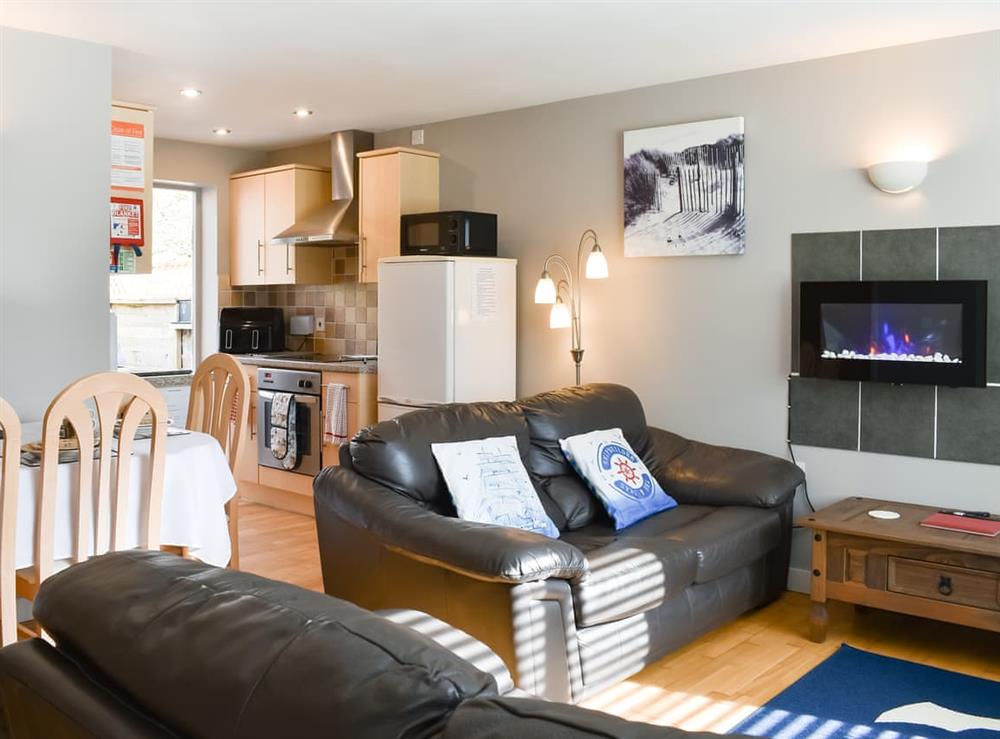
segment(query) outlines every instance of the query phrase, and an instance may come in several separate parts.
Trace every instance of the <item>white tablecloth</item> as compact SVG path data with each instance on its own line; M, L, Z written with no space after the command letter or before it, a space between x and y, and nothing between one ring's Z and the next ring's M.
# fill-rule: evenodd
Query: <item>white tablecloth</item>
M193 433L167 437L161 531L161 544L188 547L192 555L212 565L224 566L229 562L231 550L224 504L236 494L236 484L221 447L209 434ZM41 488L41 468L21 465L20 472L16 537L16 564L19 569L34 564L34 527L36 504ZM58 493L56 511L55 559L69 558L73 546L71 516L72 505L78 498L78 464L58 465ZM148 481L150 440L138 440L134 443L131 466L127 546L138 546L140 515L141 491ZM94 470L96 479L98 465L95 459ZM26 428L25 441L31 439ZM114 476L117 462L111 467Z

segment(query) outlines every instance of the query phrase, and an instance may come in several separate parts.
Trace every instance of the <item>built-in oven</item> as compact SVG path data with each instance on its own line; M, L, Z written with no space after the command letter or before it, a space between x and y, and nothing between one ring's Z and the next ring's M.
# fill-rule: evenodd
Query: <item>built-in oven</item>
M282 460L276 459L271 450L271 406L276 393L288 393L292 395L295 406L296 424L295 430L297 457L294 467L288 471L313 476L321 471L322 437L321 390L322 376L320 372L265 368L258 368L257 413L257 443L258 461L260 465L286 470Z

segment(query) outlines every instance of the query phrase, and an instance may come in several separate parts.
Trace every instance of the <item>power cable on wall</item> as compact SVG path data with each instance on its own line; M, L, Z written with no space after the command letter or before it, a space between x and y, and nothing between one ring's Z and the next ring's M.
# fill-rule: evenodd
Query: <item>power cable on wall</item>
M791 461L798 466L791 438L791 377L788 378L787 408L786 443ZM804 477L802 485L804 499L810 511L815 513L816 509L811 501L808 490L808 479Z
M815 512L816 510L810 499L808 491L808 485L807 478L804 477L802 485L805 501L811 512ZM798 464L795 457L793 446L789 439L787 443L790 457L793 464Z

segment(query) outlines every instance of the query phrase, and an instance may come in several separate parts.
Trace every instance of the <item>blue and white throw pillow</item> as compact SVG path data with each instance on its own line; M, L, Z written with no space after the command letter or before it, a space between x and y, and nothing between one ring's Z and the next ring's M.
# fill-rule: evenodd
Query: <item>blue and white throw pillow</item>
M626 441L619 428L589 432L559 440L561 449L569 462L599 498L614 522L616 531L625 528L654 514L677 506L677 502L664 491Z
M542 534L554 538L560 537L558 529L547 515L531 482L520 456L514 435L461 442L431 444L431 449L444 478L460 519L517 528Z

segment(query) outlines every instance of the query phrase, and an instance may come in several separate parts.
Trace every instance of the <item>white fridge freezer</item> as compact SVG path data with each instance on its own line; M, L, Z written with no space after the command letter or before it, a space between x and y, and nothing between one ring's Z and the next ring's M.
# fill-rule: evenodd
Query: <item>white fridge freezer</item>
M516 391L516 260L497 258L416 256L381 259L378 266L378 323L379 421L386 420L415 409L456 402L514 400Z

